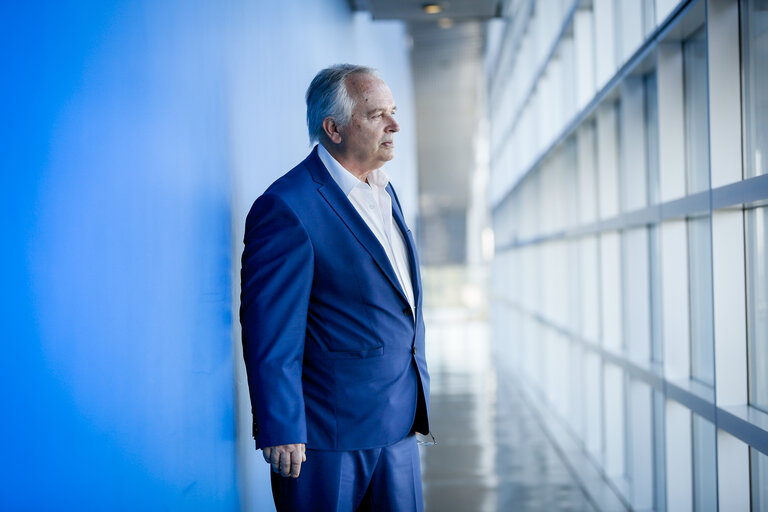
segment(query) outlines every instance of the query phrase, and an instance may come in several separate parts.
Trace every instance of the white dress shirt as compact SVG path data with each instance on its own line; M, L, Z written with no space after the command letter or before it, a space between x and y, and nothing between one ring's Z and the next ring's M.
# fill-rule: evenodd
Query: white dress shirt
M318 144L318 156L337 184L374 234L384 249L389 260L395 272L413 313L415 306L413 286L407 246L404 235L398 227L392 213L392 198L386 190L389 178L382 168L374 170L368 174L367 182L363 182L347 170L326 150L322 144Z

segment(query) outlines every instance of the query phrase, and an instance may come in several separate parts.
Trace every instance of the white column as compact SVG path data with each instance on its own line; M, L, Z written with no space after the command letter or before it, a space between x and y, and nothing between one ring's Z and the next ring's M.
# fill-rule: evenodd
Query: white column
M747 403L747 350L744 233L744 213L740 210L713 211L712 222L713 300L714 314L716 401L718 405L741 405Z
M714 188L742 180L742 145L740 59L739 9L737 0L707 0L708 78L709 86L710 138L711 186Z
M750 508L750 471L749 448L746 444L724 431L718 429L717 436L718 454L717 458L718 474L718 494L719 510L731 512L748 512Z
M666 431L666 468L667 490L667 511L686 512L692 510L692 494L693 490L692 479L692 449L691 416L690 410L675 401L667 400L665 413Z
M591 9L582 9L577 10L574 16L574 34L576 50L576 86L577 108L581 109L591 100L595 93L595 76L594 57L595 59L593 13Z
M617 5L621 12L620 27L621 32L620 36L621 44L619 59L620 64L624 63L640 46L644 40L643 27L643 2L639 0L630 1L622 0L617 0Z
M595 28L596 70L596 80L597 88L600 89L614 75L616 68L616 53L614 31L615 25L613 0L593 0Z

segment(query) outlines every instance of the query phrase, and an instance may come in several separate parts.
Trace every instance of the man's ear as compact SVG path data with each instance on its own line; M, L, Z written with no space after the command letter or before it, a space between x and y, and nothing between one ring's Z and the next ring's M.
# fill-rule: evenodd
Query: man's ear
M324 132L329 140L335 144L341 143L343 139L339 131L339 127L334 117L326 117L322 123L322 127Z

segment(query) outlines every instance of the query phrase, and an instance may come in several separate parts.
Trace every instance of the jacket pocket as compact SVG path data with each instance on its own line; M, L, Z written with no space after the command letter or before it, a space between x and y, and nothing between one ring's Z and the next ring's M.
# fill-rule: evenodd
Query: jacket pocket
M368 359L382 356L385 348L382 346L371 349L359 351L321 351L321 357L328 359Z

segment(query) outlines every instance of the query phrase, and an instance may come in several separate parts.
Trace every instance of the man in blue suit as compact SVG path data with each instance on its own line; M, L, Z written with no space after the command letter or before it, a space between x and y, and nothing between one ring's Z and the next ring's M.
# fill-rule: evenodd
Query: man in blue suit
M381 166L394 157L394 134L399 131L392 94L373 69L360 66L340 65L319 71L306 92L309 139L318 143L306 159L271 185L255 202L247 217L242 262L241 318L244 353L254 420L253 428L256 444L272 467L272 491L278 511L422 510L421 474L415 433L428 434L429 378L424 353L421 281L414 240L406 224L397 196Z

